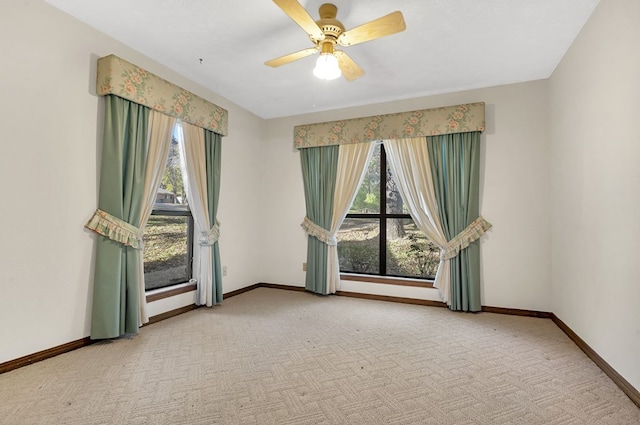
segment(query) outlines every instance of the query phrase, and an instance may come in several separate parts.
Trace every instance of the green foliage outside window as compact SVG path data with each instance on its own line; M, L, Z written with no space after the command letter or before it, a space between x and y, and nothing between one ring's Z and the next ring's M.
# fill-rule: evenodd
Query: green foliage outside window
M439 250L417 227L408 214L390 170L383 155L384 151L379 144L375 150L349 212L338 233L338 252L341 270L347 272L431 279L435 277L439 263ZM380 231L382 224L387 229L384 238L380 242ZM393 214L388 219L386 214Z

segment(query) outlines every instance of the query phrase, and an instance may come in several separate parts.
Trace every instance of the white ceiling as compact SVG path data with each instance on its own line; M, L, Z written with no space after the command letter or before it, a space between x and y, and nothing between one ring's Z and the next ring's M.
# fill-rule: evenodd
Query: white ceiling
M312 46L306 34L270 0L44 0L54 6L265 119L434 94L548 78L600 0L332 0L338 7L338 18L347 30L397 10L403 13L407 28L404 32L344 49L367 73L353 83L345 80L321 81L312 76L315 58L311 56L278 68L266 67L264 61ZM318 19L318 9L323 0L299 0L313 18Z

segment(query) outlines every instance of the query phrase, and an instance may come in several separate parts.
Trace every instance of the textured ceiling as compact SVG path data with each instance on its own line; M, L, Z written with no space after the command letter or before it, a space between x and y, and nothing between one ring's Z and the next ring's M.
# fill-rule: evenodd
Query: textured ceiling
M344 49L367 73L353 83L345 80L321 81L312 76L315 55L278 68L266 67L265 61L312 46L306 34L270 0L44 0L56 7L263 118L271 118L455 91L548 78L600 0L335 0L339 19L347 30L397 10L403 13L407 27L404 32ZM318 19L318 9L324 0L299 0L313 18Z

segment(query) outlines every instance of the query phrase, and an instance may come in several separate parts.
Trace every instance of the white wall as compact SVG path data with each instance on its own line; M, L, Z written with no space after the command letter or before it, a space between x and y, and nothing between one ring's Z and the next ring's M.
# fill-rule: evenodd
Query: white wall
M640 251L640 132L637 128L640 116L640 50L637 45L640 38L640 3L636 0L602 0L590 19L550 79L553 202L552 227L552 253L553 311L636 388L640 388L640 284L640 262L638 258Z
M267 120L264 157L266 169L263 178L263 216L267 225L263 231L264 248L263 281L304 287L305 276L301 264L306 261L306 238L299 225L305 215L305 209L299 153L293 148L293 125L302 124L482 101L487 103L487 131L483 134L481 162L481 214L495 226L482 239L482 305L550 311L550 196L547 97L547 81L532 82L386 103L271 120ZM385 285L353 283L344 283L343 289L347 290L435 300L435 290L410 289Z
M82 226L96 209L102 127L103 101L95 95L95 70L97 58L113 53L228 109L230 113L230 136L223 138L223 165L220 209L222 262L229 268L223 284L224 293L259 281L259 269L246 265L259 263L259 253L255 238L259 231L255 208L259 196L261 134L264 121L110 38L96 31L41 1L22 1L0 2L0 51L3 57L0 72L0 136L2 140L0 158L0 179L3 183L0 210L0 363L85 337L89 334L95 237ZM153 314L162 312L154 305Z
M0 358L2 362L85 337L89 333L95 236L81 227L96 209L100 153L102 102L94 93L96 58L114 53L230 110L230 135L223 139L223 180L219 215L222 223L221 254L229 275L224 278L224 293L261 281L304 286L302 264L306 259L306 239L299 225L305 213L299 156L292 143L293 125L479 101L487 103L487 131L483 134L481 164L481 214L495 225L482 240L482 304L554 312L636 387L640 388L640 367L633 354L640 352L639 262L633 255L640 251L640 225L638 220L640 172L640 140L633 126L640 115L640 105L635 98L640 91L640 59L635 43L639 38L640 3L634 0L603 0L550 80L538 81L265 121L38 0L0 3L0 50L4 56L0 74L0 116L1 128L0 181L4 182L0 213ZM435 292L368 284L347 284L346 290L433 299ZM151 305L152 315L193 301L187 294L178 299Z

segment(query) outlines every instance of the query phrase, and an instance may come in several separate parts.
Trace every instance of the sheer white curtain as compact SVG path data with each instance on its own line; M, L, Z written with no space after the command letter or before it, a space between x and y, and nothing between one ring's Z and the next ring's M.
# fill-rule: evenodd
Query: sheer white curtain
M151 213L155 202L157 192L160 185L165 167L176 118L151 110L149 113L148 132L147 137L148 151L146 161L142 205L140 213L140 229L144 229ZM141 325L148 322L148 315L146 309L146 304L144 272L143 250L137 250L138 254L140 258L138 270L139 312L139 324Z
M330 234L335 236L352 204L365 173L366 167L370 161L374 146L374 143L361 143L357 144L351 144L341 145L339 150L336 183L334 195L334 205L333 207ZM328 244L328 250L327 273L327 293L334 293L337 291L340 279L339 270L339 260L337 250L337 245Z
M426 137L385 140L384 145L387 156L387 160L401 196L409 212L417 226L424 234L442 250L447 247L447 240L442 229L437 206L429 158ZM439 289L442 300L446 303L450 303L450 273L449 260L441 259L433 286Z
M211 227L208 210L208 198L206 188L206 167L204 130L188 123L181 122L183 140L181 151L185 164L183 177L189 205L196 226L194 248L198 252L194 252L193 275L198 283L197 297L199 305L213 306L212 289L213 284L212 267L212 246L202 240L207 238Z

